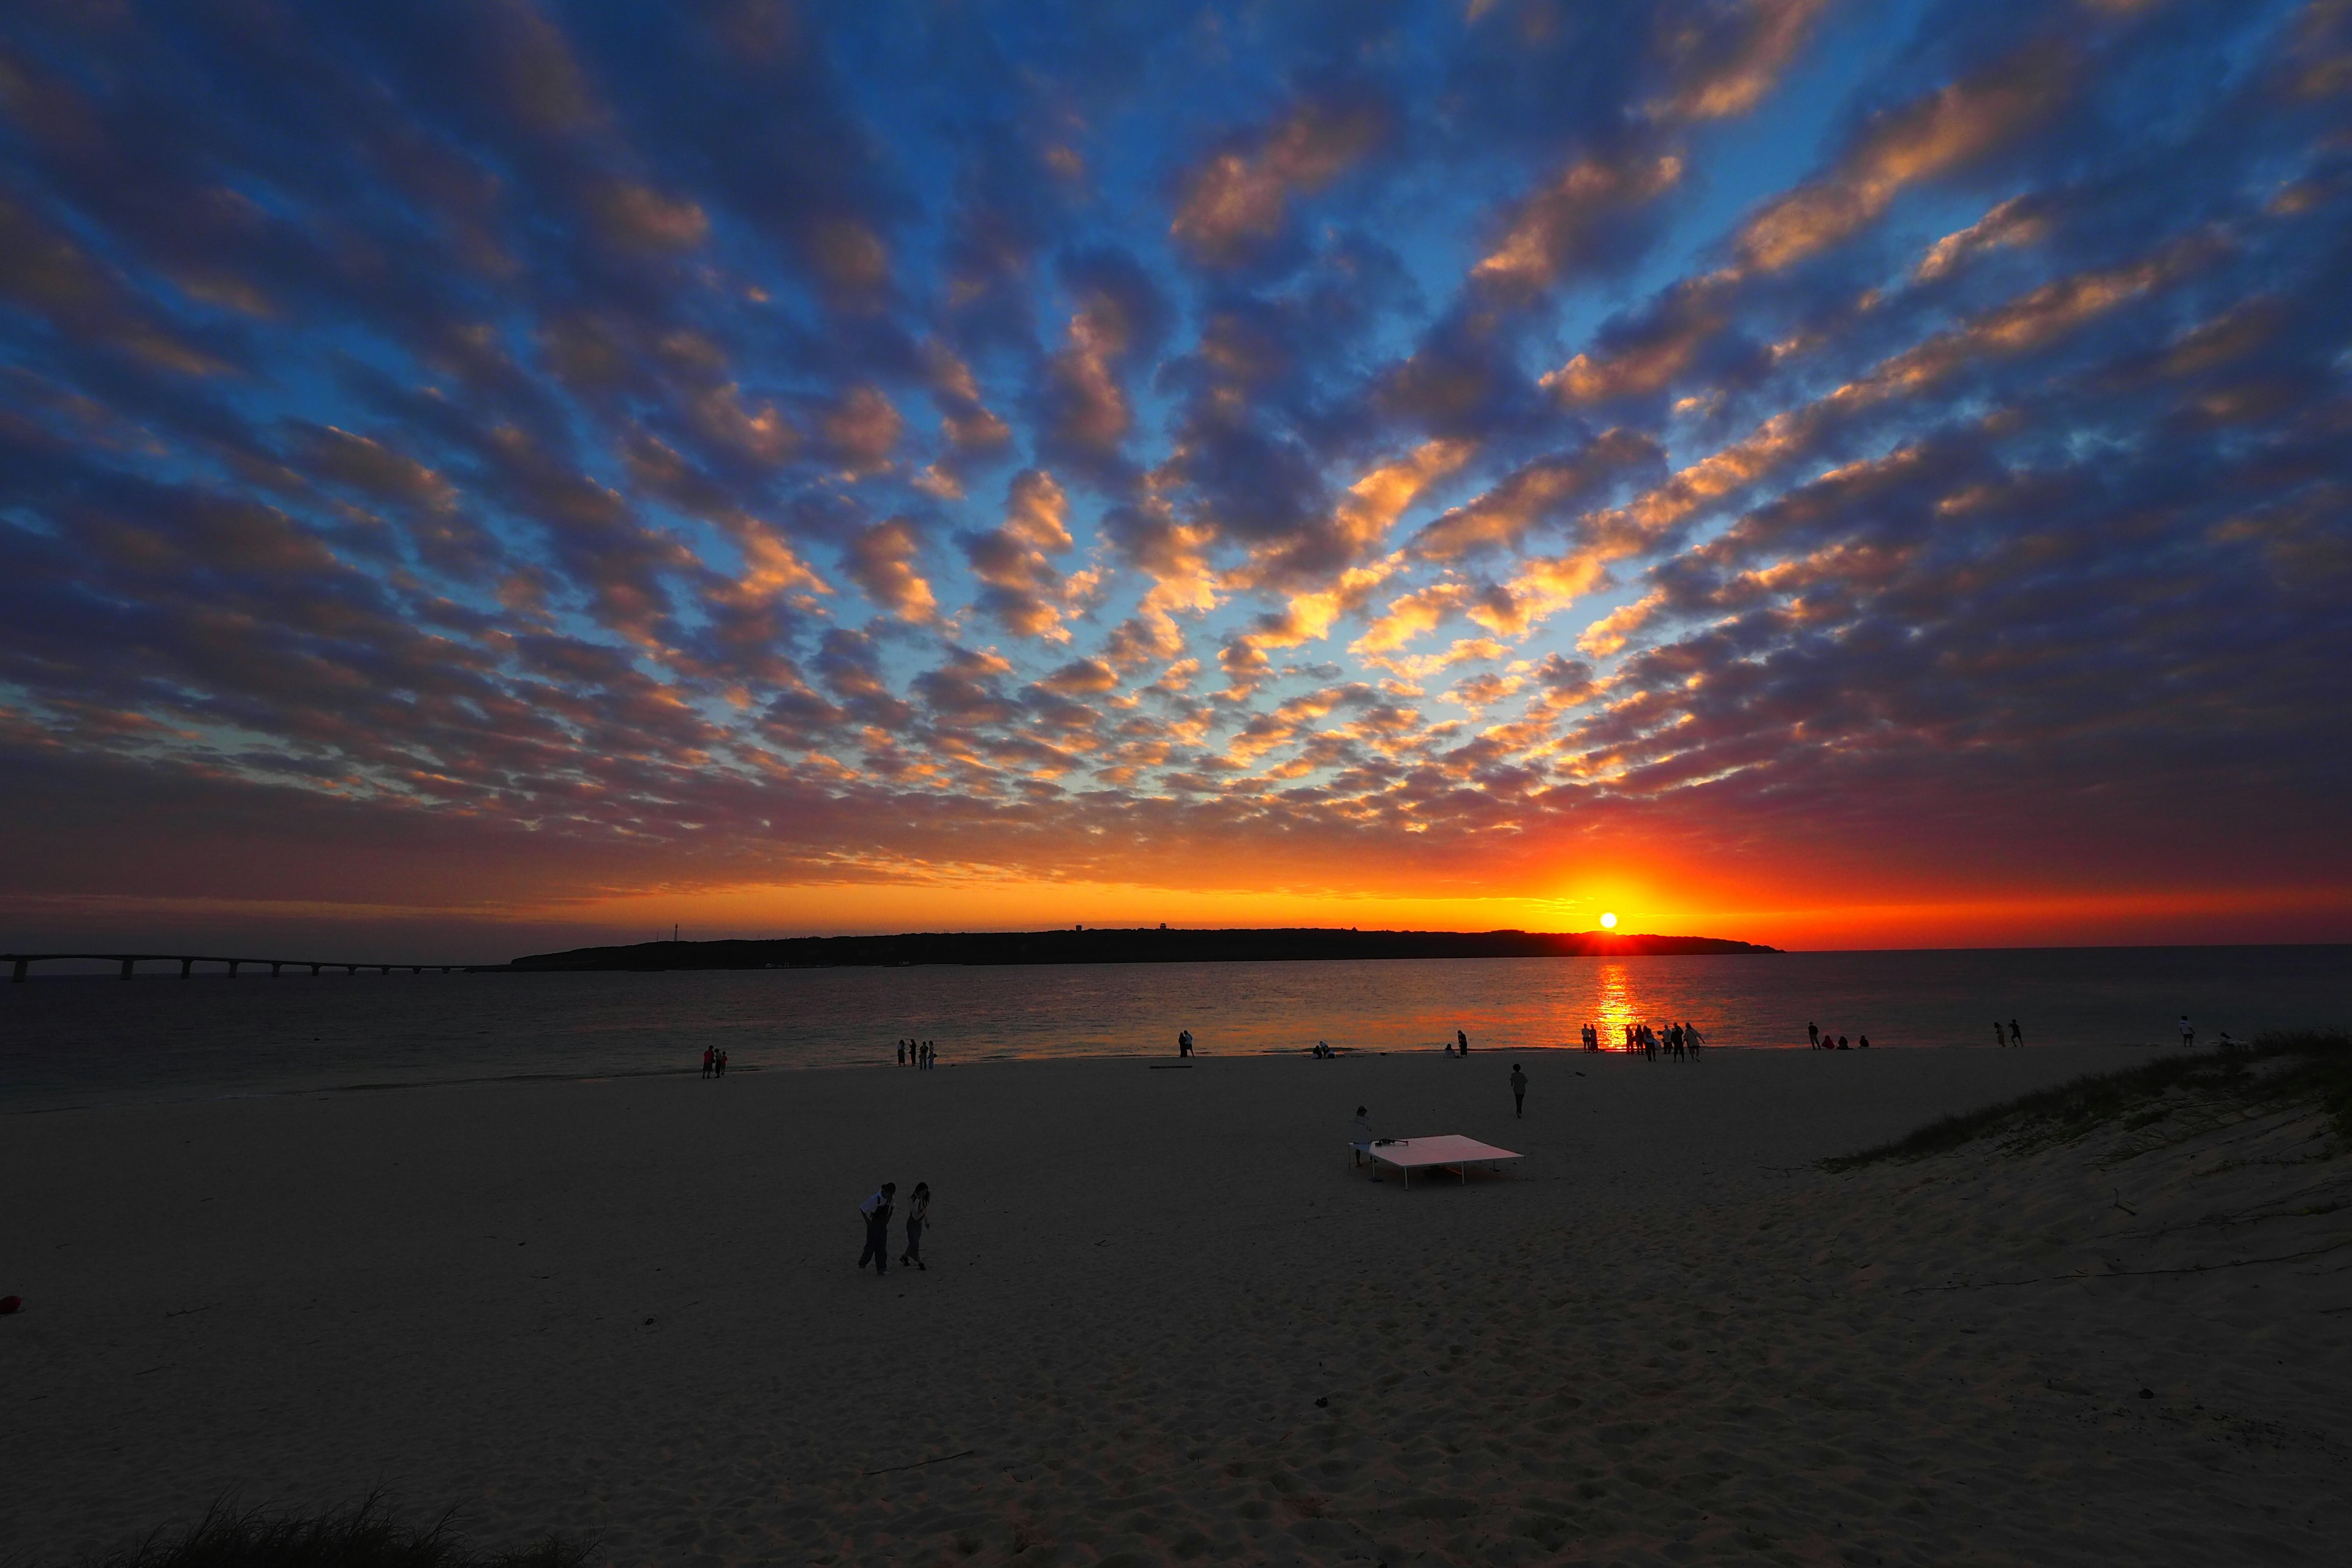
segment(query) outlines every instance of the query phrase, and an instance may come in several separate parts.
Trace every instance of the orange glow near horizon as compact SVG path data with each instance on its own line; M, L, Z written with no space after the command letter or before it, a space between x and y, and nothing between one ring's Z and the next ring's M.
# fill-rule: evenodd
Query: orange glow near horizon
M2352 889L2217 890L2176 893L2022 891L2010 897L1881 899L1806 906L1740 896L1748 889L1710 888L1685 875L1663 876L1652 889L1612 873L1597 891L1560 889L1551 896L1356 893L1330 889L1172 888L1139 883L974 877L617 890L601 897L488 900L413 897L365 901L315 899L51 895L16 900L11 912L25 933L111 931L147 937L228 931L266 923L280 929L415 933L436 948L460 927L477 933L490 953L649 941L678 925L688 939L1069 927L1322 927L1403 930L1586 931L1722 937L1798 950L2341 941L2352 933Z
M542 911L541 918L598 928L650 931L677 921L706 936L940 930L1048 929L1061 926L1323 927L1404 930L1590 931L1726 937L1793 949L2083 945L2284 940L2267 931L2329 918L2352 925L2352 892L2157 895L2125 892L1776 907L1736 898L1649 900L1639 919L1610 920L1617 911L1593 898L1454 895L1403 897L1321 889L1171 889L1135 884L1044 881L869 883L642 893Z

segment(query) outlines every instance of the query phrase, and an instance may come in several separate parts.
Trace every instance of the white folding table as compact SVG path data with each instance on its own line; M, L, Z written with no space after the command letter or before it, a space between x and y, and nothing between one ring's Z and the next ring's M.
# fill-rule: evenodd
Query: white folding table
M1375 1161L1400 1169L1405 1185L1409 1186L1412 1169L1454 1165L1465 1184L1468 1165L1475 1163L1493 1165L1523 1158L1522 1154L1460 1135L1440 1135L1354 1146Z

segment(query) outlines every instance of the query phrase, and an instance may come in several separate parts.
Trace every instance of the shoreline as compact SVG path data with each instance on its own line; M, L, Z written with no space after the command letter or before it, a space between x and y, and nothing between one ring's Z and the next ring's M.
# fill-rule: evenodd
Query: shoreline
M0 1092L0 1118L366 1095L415 1090L595 1083L702 1077L697 1066L581 1071L545 1071L392 1081L362 1082L196 1092L168 1099L129 1098L65 1105L11 1106ZM1112 1051L1025 1055L994 1054L961 1060L942 1059L934 1070L1057 1064L1143 1064L1171 1069L1199 1062L1252 1062L1313 1058L1309 1047L1254 1051L1195 1052L1192 1058ZM727 1076L827 1074L874 1071L906 1074L915 1069L885 1062L816 1061L800 1065L769 1062L730 1065ZM1471 1059L1533 1060L1645 1058L1643 1051L1610 1047L1593 1053L1574 1046L1500 1047L1473 1052L1473 1058L1449 1058L1466 1067ZM1786 1053L1823 1054L1805 1046L1708 1045L1697 1062L1675 1062L1662 1052L1653 1066L1703 1068L1706 1058L1719 1055L1775 1056ZM1335 1047L1330 1060L1409 1059L1445 1055L1435 1046L1411 1049ZM1995 1047L1955 1040L1940 1045L1876 1046L1845 1055L1995 1052ZM2044 1052L2166 1051L2179 1047L2161 1042L2119 1042L2021 1047ZM2000 1048L2003 1057L2018 1048Z

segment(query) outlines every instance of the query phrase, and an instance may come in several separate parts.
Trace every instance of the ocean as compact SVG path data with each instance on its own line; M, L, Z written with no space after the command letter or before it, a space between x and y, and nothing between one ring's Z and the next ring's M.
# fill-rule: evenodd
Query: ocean
M900 1036L937 1040L942 1065L1023 1058L1172 1055L1177 1031L1191 1028L1202 1056L1307 1050L1319 1038L1349 1050L1434 1050L1461 1028L1479 1054L1573 1047L1586 1021L1617 1041L1626 1022L1689 1021L1717 1048L1803 1047L1808 1023L1886 1048L1990 1047L1994 1021L2019 1020L2026 1044L2173 1044L2184 1012L2201 1037L2352 1023L2352 945L1828 952L1721 956L880 968L690 973L262 975L40 976L0 987L0 1111L542 1078L578 1079L695 1070L706 1044L727 1049L733 1071L887 1065Z

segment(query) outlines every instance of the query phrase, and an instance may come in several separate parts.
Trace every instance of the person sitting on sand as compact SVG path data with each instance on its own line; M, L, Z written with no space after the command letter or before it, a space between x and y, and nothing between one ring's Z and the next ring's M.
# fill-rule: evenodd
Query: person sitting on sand
M918 1182L911 1194L908 1215L906 1224L906 1247L898 1261L903 1265L910 1263L919 1270L927 1271L927 1266L921 1258L919 1250L921 1236L926 1225L931 1194L926 1182Z
M885 1182L859 1207L866 1227L866 1246L857 1264L861 1271L870 1258L879 1278L886 1275L887 1265L887 1229L893 1208L895 1184Z
M1843 1036L1838 1036L1835 1048L1842 1050L1851 1049L1847 1037Z
M1870 1043L1865 1033L1857 1037L1857 1048L1864 1049L1870 1049Z

